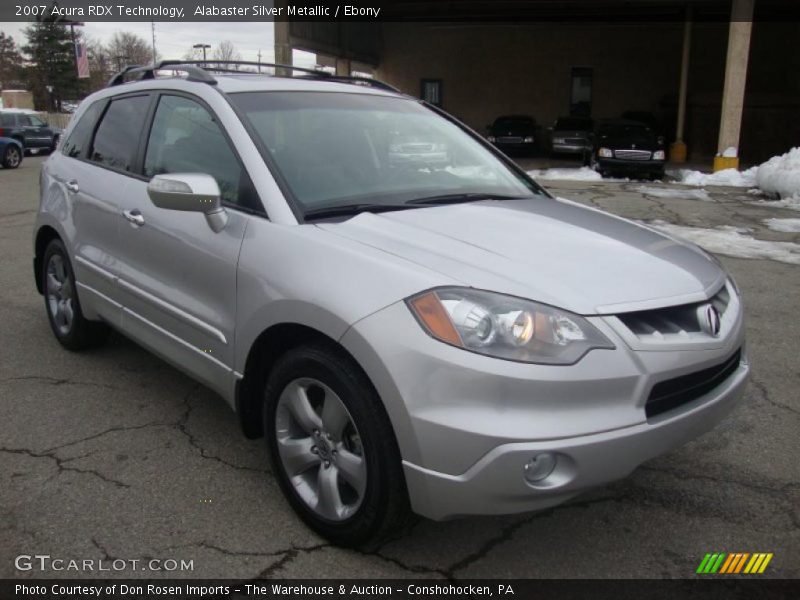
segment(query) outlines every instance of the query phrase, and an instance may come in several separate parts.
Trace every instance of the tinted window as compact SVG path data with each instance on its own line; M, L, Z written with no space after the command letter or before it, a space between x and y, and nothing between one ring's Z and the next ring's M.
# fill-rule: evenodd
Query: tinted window
M203 173L211 175L217 180L223 200L256 209L252 201L252 187L236 156L230 147L219 126L210 113L200 104L187 98L176 96L162 96L154 118L146 153L144 172L147 177L169 173Z
M113 168L125 171L132 171L140 134L144 125L149 100L149 96L133 96L112 101L99 126L96 133L90 159L94 161Z
M11 127L15 126L15 120L13 114L3 113L5 114L0 114L0 122L3 126L7 127Z
M32 124L30 118L26 115L22 114L18 114L17 117L18 125L23 126L29 126Z
M498 117L493 125L498 128L531 127L535 125L535 120L530 117L518 116L520 117L512 116Z
M63 146L62 151L65 155L72 157L82 157L85 149L91 137L91 134L97 119L104 105L104 101L98 101L89 106L77 122Z
M48 125L41 119L37 116L33 115L29 115L28 117L29 121L32 126L40 127L44 127Z

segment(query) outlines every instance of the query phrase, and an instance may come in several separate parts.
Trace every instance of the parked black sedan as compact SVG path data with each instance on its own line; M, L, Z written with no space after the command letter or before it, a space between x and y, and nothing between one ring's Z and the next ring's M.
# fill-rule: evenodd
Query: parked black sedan
M533 117L525 115L505 115L497 118L492 124L487 126L488 131L487 140L507 154L516 153L532 154L537 146L539 134L537 122Z
M601 121L593 138L593 147L584 157L585 164L590 165L603 175L616 174L647 176L654 178L663 178L666 154L663 139L648 126L640 122L620 119Z

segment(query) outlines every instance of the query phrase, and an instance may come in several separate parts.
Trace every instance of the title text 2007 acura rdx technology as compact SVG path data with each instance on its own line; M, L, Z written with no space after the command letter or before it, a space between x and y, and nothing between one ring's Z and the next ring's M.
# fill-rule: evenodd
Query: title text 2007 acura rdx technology
M730 411L747 377L742 308L737 287L716 260L698 248L626 220L549 195L480 136L442 112L379 83L304 71L294 78L210 71L191 64L164 63L123 72L81 104L59 150L44 163L35 235L35 275L55 337L70 351L96 345L112 326L218 392L236 409L247 436L263 435L286 499L313 529L340 544L361 544L397 528L413 512L433 519L537 510L561 503L588 488L625 477L642 463L710 429ZM424 140L442 150L433 161L392 159L396 139Z

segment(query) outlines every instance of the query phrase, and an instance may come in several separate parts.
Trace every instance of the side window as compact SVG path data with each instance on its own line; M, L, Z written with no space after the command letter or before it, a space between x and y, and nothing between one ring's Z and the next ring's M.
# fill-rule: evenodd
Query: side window
M15 120L13 115L8 113L0 113L0 124L5 127L15 127Z
M18 114L17 117L18 125L23 127L27 126L31 126L31 121L28 115L22 114Z
M47 125L37 116L33 115L29 115L29 119L30 123L33 126L40 127L44 127Z
M117 169L125 171L132 171L138 145L139 137L144 125L150 97L146 95L120 98L111 102L96 132L89 160Z
M164 95L160 100L153 122L145 156L144 173L147 177L169 173L203 173L213 176L219 184L222 200L256 210L258 205L254 200L255 194L249 179L214 118L202 105L185 97Z
M62 151L64 155L71 157L80 157L84 156L84 150L88 144L95 124L105 104L104 101L97 101L87 108L75 125L63 146Z

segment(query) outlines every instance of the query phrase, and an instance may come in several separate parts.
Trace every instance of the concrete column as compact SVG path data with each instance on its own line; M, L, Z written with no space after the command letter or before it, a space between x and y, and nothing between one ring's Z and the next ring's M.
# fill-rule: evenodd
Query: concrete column
M687 6L684 24L681 67L679 87L678 109L676 129L676 140L670 148L670 160L674 162L682 163L686 162L687 156L687 147L684 141L684 133L688 79L688 74L690 61L692 22L691 6Z
M274 34L275 46L274 50L275 58L275 63L279 64L292 65L292 49L290 37L290 23L285 21L274 21ZM276 75L291 76L291 71L284 69L276 69Z
M728 168L738 168L739 143L746 82L754 0L733 0L728 42L719 139L717 155L714 160L714 171ZM737 156L727 157L721 156L729 148L734 148Z
M338 58L337 56L336 61L336 75L341 76L351 76L351 61L348 59Z

